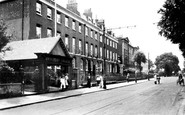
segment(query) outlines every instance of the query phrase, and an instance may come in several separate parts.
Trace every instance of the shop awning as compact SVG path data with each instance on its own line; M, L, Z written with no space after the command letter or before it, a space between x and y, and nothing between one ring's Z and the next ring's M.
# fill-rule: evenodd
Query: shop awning
M48 38L34 39L19 41L14 41L7 44L4 48L4 49L8 48L10 50L8 50L3 53L1 53L1 56L2 60L6 61L21 60L36 59L38 58L36 54L47 54L59 56L66 57L70 57L70 56L61 38L59 37L52 37Z

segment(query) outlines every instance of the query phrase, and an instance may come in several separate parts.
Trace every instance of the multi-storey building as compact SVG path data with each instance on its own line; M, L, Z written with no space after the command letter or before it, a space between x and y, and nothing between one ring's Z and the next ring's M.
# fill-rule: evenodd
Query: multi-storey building
M119 45L118 43L118 48L120 49L118 53L120 61L120 73L121 73L126 69L130 67L133 68L134 66L133 57L135 53L135 52L139 50L139 47L135 47L131 45L129 40L128 37L124 38L122 37L118 37Z
M105 73L111 75L117 73L119 65L117 60L118 54L118 41L113 34L109 33L103 28L106 25L99 23L99 19L92 19L92 13L90 9L85 11L83 15L80 14L77 9L77 4L75 0L69 0L67 5L67 9L57 4L52 0L13 0L9 1L5 1L0 3L0 18L5 20L5 21L8 26L7 33L13 36L13 40L18 40L39 39L56 36L60 36L64 43L68 51L72 58L72 66L73 70L77 73L77 77L78 85L86 81L86 77L89 72L92 76L95 81L95 75L102 73L102 70L106 70Z

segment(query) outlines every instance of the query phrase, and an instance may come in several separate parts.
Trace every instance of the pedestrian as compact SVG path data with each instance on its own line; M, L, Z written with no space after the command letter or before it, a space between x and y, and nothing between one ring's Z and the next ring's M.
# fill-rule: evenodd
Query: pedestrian
M63 73L60 79L61 85L60 86L61 90L65 90L66 88L65 79L65 75L64 77Z
M107 75L103 76L103 89L104 89L108 88L106 86L106 79Z
M128 71L126 78L127 82L129 82L129 79L130 75Z
M161 79L159 75L157 74L156 78L158 83L159 85L160 83L160 79Z
M100 81L99 88L103 88L103 76L102 75L98 76L100 77Z
M66 89L68 89L69 85L69 80L68 73L65 74L65 79Z
M90 73L88 73L87 80L87 85L90 89L91 87L91 78Z
M100 75L98 75L96 76L97 86L101 85L100 84Z

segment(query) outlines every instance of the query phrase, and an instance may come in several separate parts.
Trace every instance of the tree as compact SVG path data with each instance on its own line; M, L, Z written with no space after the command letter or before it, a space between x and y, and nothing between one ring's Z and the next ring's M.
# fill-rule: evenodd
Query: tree
M3 47L7 45L6 44L10 41L10 36L7 36L6 31L7 27L3 20L0 19L0 52L2 52Z
M149 69L153 67L154 66L154 62L153 64L152 60L148 59L149 66L148 64L149 68Z
M177 44L179 44L179 48L182 52L184 57L185 57L185 24L185 0L166 0L165 4L163 6L158 12L159 13L162 15L161 19L158 23L158 25L160 28L159 34L162 36L166 37L167 39L172 41L172 43Z
M158 55L155 61L155 64L157 68L155 68L159 71L164 69L164 71L165 75L169 76L172 75L173 70L176 74L180 69L180 68L178 64L179 64L179 62L178 57L174 55L171 53L163 53L165 54L161 54L159 57Z
M145 54L139 51L135 53L133 57L133 61L137 63L137 67L138 67L141 73L142 70L142 66L141 65L142 61L144 63L146 63L146 56L144 55Z

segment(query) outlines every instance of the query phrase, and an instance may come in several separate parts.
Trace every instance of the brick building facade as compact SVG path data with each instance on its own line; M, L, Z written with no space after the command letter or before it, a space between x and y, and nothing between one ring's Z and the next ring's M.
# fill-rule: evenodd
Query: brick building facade
M13 40L42 39L40 38L52 37L56 35L61 37L67 48L73 60L72 62L73 68L78 74L78 85L86 81L86 77L89 72L93 76L94 81L96 74L102 73L102 70L106 70L106 74L113 76L119 72L119 62L117 61L118 53L118 40L112 33L108 32L102 28L105 25L100 24L98 19L92 19L92 14L91 10L87 10L82 17L77 10L77 3L74 1L68 3L67 8L65 8L57 4L52 0L12 0L8 1L0 2L0 18L5 20L8 28L7 31L8 34L13 36Z

